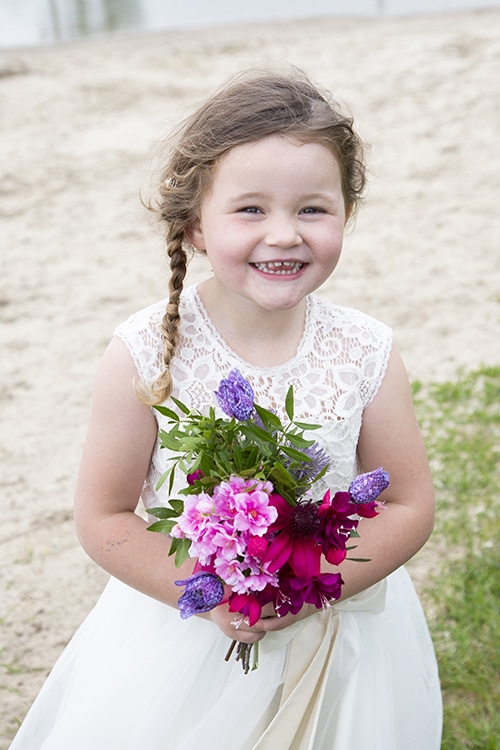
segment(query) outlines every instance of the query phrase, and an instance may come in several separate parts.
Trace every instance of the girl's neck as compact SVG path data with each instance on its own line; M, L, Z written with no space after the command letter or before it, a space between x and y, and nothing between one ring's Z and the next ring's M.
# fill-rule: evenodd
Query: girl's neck
M240 297L237 303L230 299L217 294L214 286L207 280L198 285L199 296L214 326L227 345L241 358L254 366L263 367L270 367L282 364L293 358L296 353L304 332L306 309L305 298L299 305L287 310L266 310L255 305L249 301L247 305Z

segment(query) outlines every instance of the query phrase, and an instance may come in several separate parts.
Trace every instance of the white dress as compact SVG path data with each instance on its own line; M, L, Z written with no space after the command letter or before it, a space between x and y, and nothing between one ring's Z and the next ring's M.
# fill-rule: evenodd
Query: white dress
M408 574L402 567L385 580L358 595L276 633L268 633L260 645L260 668L245 675L236 661L223 661L230 641L209 621L194 617L182 621L177 610L148 597L112 578L95 606L60 657L11 745L11 750L222 750L425 750L437 750L440 746L442 707L436 660L425 618ZM309 296L304 334L294 359L269 369L255 367L240 359L221 339L203 307L195 287L189 287L182 296L180 342L172 368L176 396L192 408L203 410L216 405L213 391L235 366L252 383L257 403L277 411L285 421L283 406L288 385L294 385L296 419L324 424L315 437L328 451L333 459L324 484L344 491L357 471L356 450L363 410L377 394L391 350L391 332L386 326L357 311L338 307L316 295ZM150 383L159 373L161 345L160 321L166 304L164 300L132 316L114 332L127 344L142 380ZM156 493L155 486L166 465L166 452L156 447L143 493L145 508L167 503L163 489ZM160 427L163 418L155 411Z

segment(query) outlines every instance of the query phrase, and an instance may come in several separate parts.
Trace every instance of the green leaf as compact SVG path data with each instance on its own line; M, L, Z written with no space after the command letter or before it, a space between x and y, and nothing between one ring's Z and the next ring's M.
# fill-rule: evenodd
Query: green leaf
M184 501L180 499L170 499L169 501L169 505L173 508L178 515L179 515L183 512L184 506Z
M181 401L172 396L171 395L171 399L176 405L184 414L189 415L191 414L191 410Z
M312 458L306 454L289 446L283 445L281 448L282 452L291 458L302 463L303 462L311 462Z
M322 478L326 474L328 470L330 465L326 465L328 466L324 466L322 470L315 476L313 481L316 482Z
M291 475L284 467L282 464L276 463L270 472L269 476L272 481L273 485L275 485L278 483L288 488L297 487L297 482Z
M166 480L169 474L170 474L170 469L162 474L156 485L156 490L159 490Z
M306 440L303 436L296 433L287 433L287 439L290 443L296 447L301 448L305 448L309 447L316 442L313 440Z
M293 386L290 386L287 392L285 400L285 409L288 417L290 421L293 421L294 411L294 401Z
M310 424L296 421L292 423L300 429L305 431L312 430L316 430L320 429L323 425L314 424Z
M277 429L282 431L283 427L279 418L273 413L257 404L253 404L257 413L261 419L267 429Z
M183 451L181 440L177 437L173 431L167 432L164 430L159 430L159 437L160 443L162 448L166 448L173 451L178 452Z
M179 543L176 546L176 554L175 563L176 567L180 567L185 561L189 555L189 549L191 545L191 541L187 538L175 540Z
M165 533L166 534L170 534L174 525L177 523L176 519L169 519L167 520L162 520L155 522L151 525L147 527L147 530L155 532Z
M177 413L167 407L159 405L154 405L153 408L165 416L169 417L172 421L179 422L179 417Z
M174 517L178 517L178 513L175 509L168 507L158 507L154 508L148 508L148 514L160 519L165 519Z
M170 477L169 481L168 492L169 496L171 495L173 487L175 476L175 466L171 469L170 473Z
M257 443L261 449L267 444L276 447L277 443L276 438L271 433L252 423L245 424L245 434L247 438Z

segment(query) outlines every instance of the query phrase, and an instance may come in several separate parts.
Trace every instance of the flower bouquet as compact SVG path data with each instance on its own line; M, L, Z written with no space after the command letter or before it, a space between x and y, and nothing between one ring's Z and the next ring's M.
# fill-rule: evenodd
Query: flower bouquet
M305 437L305 433L319 429L320 425L302 423L294 419L294 400L292 386L286 395L285 409L289 422L284 426L277 415L255 403L251 385L238 370L232 370L215 393L218 404L229 419L217 417L212 406L207 416L191 411L180 401L171 397L179 412L164 406L154 407L168 419L171 429L159 433L160 445L172 452L171 465L159 480L158 487L168 481L171 494L177 469L186 476L186 485L179 493L183 498L169 500L169 506L148 510L157 519L148 529L168 534L172 539L170 554L175 554L177 567L189 556L197 560L193 575L175 584L186 587L178 602L182 618L208 611L224 602L237 617L247 618L251 627L260 618L263 606L271 602L278 616L298 613L306 603L324 609L341 596L342 579L340 574L321 572L322 558L336 567L347 557L349 539L357 536L359 517L371 518L377 515L378 496L389 484L388 474L381 468L355 478L347 491L325 492L320 502L313 499L311 487L325 475L331 459L316 442ZM235 645L245 673L250 670L250 657L253 652L253 669L258 665L258 647L234 641L225 659L229 659Z

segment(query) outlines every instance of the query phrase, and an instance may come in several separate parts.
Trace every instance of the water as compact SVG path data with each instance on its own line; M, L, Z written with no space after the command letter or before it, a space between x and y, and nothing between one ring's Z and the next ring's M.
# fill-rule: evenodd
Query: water
M306 3L302 0L253 0L249 3L232 0L0 0L0 48L50 44L75 40L79 38L123 31L142 31L181 28L191 28L238 23L313 18L322 16L399 15L430 13L500 7L500 0L310 0Z

